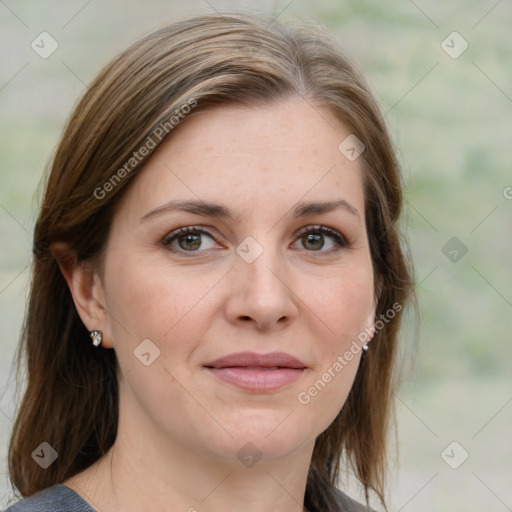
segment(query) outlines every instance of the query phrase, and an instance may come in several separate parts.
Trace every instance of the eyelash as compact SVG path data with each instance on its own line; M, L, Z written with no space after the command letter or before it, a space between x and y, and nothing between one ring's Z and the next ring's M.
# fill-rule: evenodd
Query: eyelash
M318 225L306 227L297 234L297 239L308 233L325 235L331 238L337 246L336 248L326 251L309 251L305 249L307 252L323 254L331 254L350 247L349 243L344 236L335 230L326 226ZM192 234L208 235L210 238L214 239L214 235L207 229L197 226L190 226L188 227L183 227L173 231L165 236L161 243L169 250L176 253L186 254L186 257L197 257L200 253L206 251L186 251L182 249L176 249L171 247L171 243L181 235Z

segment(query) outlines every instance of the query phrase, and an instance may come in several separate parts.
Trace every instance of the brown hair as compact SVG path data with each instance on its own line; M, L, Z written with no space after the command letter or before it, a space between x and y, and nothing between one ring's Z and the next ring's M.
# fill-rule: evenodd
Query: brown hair
M375 277L376 318L393 309L402 309L412 294L412 278L397 226L402 203L401 173L384 121L364 79L332 38L317 26L286 27L257 16L233 14L201 16L169 25L141 39L114 59L99 74L72 113L54 157L34 233L33 250L34 260L29 302L17 355L18 375L22 356L26 356L28 383L15 420L8 457L11 482L24 497L62 481L85 469L106 453L116 439L118 416L117 360L114 350L99 350L92 346L88 333L76 311L70 291L49 246L54 241L66 241L80 260L101 261L115 205L127 184L162 141L154 135L166 125L168 134L193 105L191 114L222 104L262 104L298 95L312 104L329 108L364 144L365 214ZM332 495L343 454L364 487L366 499L373 490L385 506L386 437L392 406L397 339L403 311L399 311L377 331L368 353L364 353L349 397L334 421L316 440L307 483L305 505L309 508L339 510ZM33 450L44 440L58 452L58 461L42 471L30 457ZM137 148L148 147L149 138L156 143L142 155Z

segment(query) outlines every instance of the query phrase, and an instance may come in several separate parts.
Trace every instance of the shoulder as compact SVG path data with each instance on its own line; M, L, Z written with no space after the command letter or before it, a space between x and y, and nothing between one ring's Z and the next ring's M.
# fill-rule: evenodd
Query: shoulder
M31 496L21 500L7 508L4 512L56 512L60 511L71 512L95 512L93 508L74 491L68 487L62 484L56 484L51 487L42 490Z
M335 487L334 492L337 502L340 506L340 509L346 512L375 512L369 506L363 505L356 501L351 498L340 490Z

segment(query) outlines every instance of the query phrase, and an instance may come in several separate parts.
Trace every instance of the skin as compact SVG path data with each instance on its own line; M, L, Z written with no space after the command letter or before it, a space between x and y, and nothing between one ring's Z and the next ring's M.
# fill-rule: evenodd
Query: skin
M305 406L296 397L315 383L351 345L359 333L374 323L373 272L365 224L361 159L350 162L337 148L350 131L324 109L311 106L299 98L257 107L223 106L190 117L172 133L133 180L116 208L101 275L91 267L61 258L69 250L62 242L52 246L71 289L78 312L87 329L103 331L103 347L115 349L120 365L120 415L118 437L108 454L81 473L63 482L101 512L143 510L150 502L152 510L212 511L302 511L307 476L316 437L330 425L344 404L358 368L360 352ZM222 381L202 366L215 359L238 351L286 352L300 359L307 367L298 380L270 393L247 392ZM172 210L140 220L145 214L171 200L208 200L232 209L238 216L234 219L222 219ZM300 201L327 201L345 199L359 214L343 209L293 219L290 211ZM202 226L212 234L194 238L201 246L174 238L171 247L161 242L170 232L184 226ZM320 225L332 228L348 240L348 246L339 248L328 234L310 243L299 231ZM147 367L134 354L135 348L147 338L159 348L161 354ZM235 250L250 235L264 251L249 264ZM250 468L241 463L236 453L249 442L262 458Z

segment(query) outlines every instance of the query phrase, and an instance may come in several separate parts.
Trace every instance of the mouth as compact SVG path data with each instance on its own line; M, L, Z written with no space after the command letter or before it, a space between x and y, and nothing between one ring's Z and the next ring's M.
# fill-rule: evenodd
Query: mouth
M274 391L292 383L298 379L307 368L300 360L288 354L280 352L265 354L260 354L249 352L243 352L229 355L203 365L207 370L222 381L244 390L256 393L262 393Z

